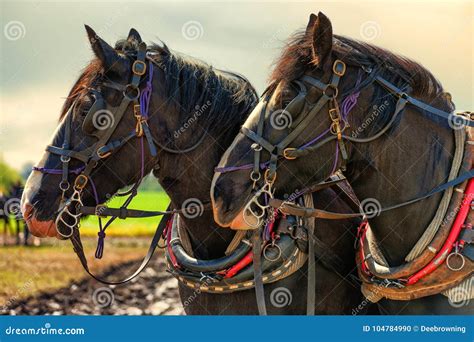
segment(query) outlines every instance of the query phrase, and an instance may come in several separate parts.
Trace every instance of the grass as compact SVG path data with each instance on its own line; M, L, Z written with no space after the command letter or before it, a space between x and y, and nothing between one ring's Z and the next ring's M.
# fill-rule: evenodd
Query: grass
M72 281L79 281L89 276L83 270L69 242L52 239L45 239L40 247L9 246L0 248L0 313L5 306L10 305L23 298L45 291L51 291L66 286ZM142 259L148 247L149 239L145 238L134 239L128 238L117 238L107 241L104 256L100 261L93 257L96 239L87 238L83 241L90 267L94 273L99 273L106 268L115 265L128 261Z
M161 216L137 219L129 218L125 220L117 219L106 229L107 236L148 236L152 235L161 219ZM165 192L156 191L140 191L130 204L128 208L133 209L152 210L165 211L170 200L169 199ZM89 217L81 220L81 235L86 236L97 236L98 228L98 217ZM118 208L124 201L126 197L114 197L108 204L108 206ZM103 218L103 222L107 221Z
M3 307L28 296L44 291L50 291L66 286L72 281L78 281L88 276L83 270L69 242L52 239L42 239L42 245L38 247L8 246L0 248L0 313ZM93 257L97 241L98 223L97 217L87 217L81 221L81 234L89 263L93 272L98 273L108 267L132 260L142 259L145 254L149 244L149 240L162 216L139 219L116 220L106 231L107 235L104 257L99 261ZM166 194L161 191L149 191L141 190L128 207L132 209L155 210L161 211L166 210L169 200ZM124 201L125 197L115 197L107 205L111 207L119 207Z

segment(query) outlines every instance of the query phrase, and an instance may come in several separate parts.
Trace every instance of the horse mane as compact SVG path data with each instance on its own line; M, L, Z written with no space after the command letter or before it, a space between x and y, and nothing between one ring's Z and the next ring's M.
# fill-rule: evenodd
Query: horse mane
M235 122L235 116L239 115L243 121L258 101L258 93L247 79L239 74L217 69L199 60L173 52L164 44L153 44L148 50L156 55L153 59L154 63L162 68L164 72L164 87L169 103L179 104L178 108L185 116L196 111L196 106L211 103L204 119L213 121L212 127L223 127L230 122ZM95 80L103 74L104 69L100 60L96 58L91 61L82 72L70 91L63 106L60 117L64 116L76 98L83 95ZM117 51L123 53L133 53L137 47L136 42L130 42L126 40L119 40L114 47Z
M379 73L389 81L398 84L408 85L412 88L411 95L421 98L431 98L440 95L443 91L443 87L433 74L417 62L403 56L395 54L388 50L374 45L338 35L334 35L332 52L337 58L341 59L348 64L352 64L364 65L379 68ZM289 39L285 48L278 59L274 62L275 67L269 78L270 83L275 85L282 81L292 81L301 77L308 68L315 67L312 61L312 37L306 34L305 31L298 31Z
M153 60L164 72L164 83L165 95L171 105L178 103L177 109L181 112L181 117L186 119L189 114L195 112L205 104L210 103L209 109L204 112L201 119L209 121L204 127L210 131L214 128L221 130L226 124L238 122L242 123L258 101L258 94L249 81L242 75L232 72L217 69L206 63L192 57L170 51L166 45L161 46L154 43L149 50L157 53L158 57ZM236 120L235 116L239 116L240 120Z
M65 115L76 99L86 94L88 89L99 76L103 74L104 69L101 61L97 58L95 58L83 69L81 74L74 84L69 93L65 101L61 110L59 119L61 120Z

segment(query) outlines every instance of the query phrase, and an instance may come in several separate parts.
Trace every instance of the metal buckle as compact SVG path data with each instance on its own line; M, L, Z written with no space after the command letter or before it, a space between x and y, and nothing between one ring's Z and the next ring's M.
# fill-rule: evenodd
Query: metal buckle
M285 148L283 151L283 155L285 159L289 160L293 160L298 158L297 157L293 157L288 155L288 153L292 151L296 151L298 149L294 148Z
M96 153L99 158L103 159L111 155L112 153L111 151L105 152L103 153L102 154L101 149L105 147L105 145L103 146L98 149Z
M134 115L138 120L141 116L140 104L135 104L133 107Z
M88 177L83 174L81 174L77 176L74 182L74 188L78 190L80 190L84 189L87 184L88 181Z
M329 115L332 122L339 122L341 118L340 117L340 113L338 109L339 108L333 108L329 109Z
M338 59L334 61L333 68L333 73L340 77L344 75L346 71L346 64L342 61ZM342 69L342 70L339 69L343 68Z
M132 72L137 75L141 76L145 74L146 70L147 67L145 62L140 60L135 60L132 66Z
M277 176L276 171L274 174L272 179L269 179L268 177L270 169L267 169L265 172L264 177L265 181L271 185L275 182Z

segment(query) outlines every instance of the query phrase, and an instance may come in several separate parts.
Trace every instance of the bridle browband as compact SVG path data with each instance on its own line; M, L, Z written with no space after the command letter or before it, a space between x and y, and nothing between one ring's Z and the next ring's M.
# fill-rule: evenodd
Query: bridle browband
M135 59L131 67L132 74L130 82L126 85L110 81L102 82L101 85L121 92L123 97L118 107L114 107L111 111L106 110L107 104L98 90L89 89L90 96L95 100L86 115L82 127L84 133L95 136L98 140L94 145L79 151L71 149L71 141L73 112L76 107L78 99L73 102L65 116L65 130L64 139L61 147L51 145L47 146L46 151L60 156L62 169L53 169L42 167L33 167L33 170L48 174L61 174L61 180L59 186L62 193L62 197L56 220L56 228L59 235L66 239L70 239L82 265L88 274L102 283L112 285L125 283L138 275L146 266L150 260L166 227L166 223L172 215L184 212L187 209L172 209L171 204L166 211L151 211L132 209L127 208L138 192L138 188L145 175L144 154L145 154L143 137L145 137L152 157L157 157L157 146L165 152L179 154L191 152L201 144L206 136L206 132L192 145L184 149L175 149L164 145L154 138L148 125L150 100L152 92L152 85L155 61L147 55L147 43L141 42L138 46ZM145 258L142 263L134 273L123 280L111 282L100 278L90 272L81 241L79 230L79 220L82 215L94 215L99 217L99 238L95 256L100 259L103 255L105 232L107 228L115 219L138 218L158 216L163 216L156 230ZM134 137L139 138L141 154L141 170L139 179L127 192L115 194L118 196L129 196L120 208L111 208L100 204L95 184L91 178L91 174L101 160L108 158ZM112 136L130 105L132 105L136 124L135 129L125 136L112 140ZM97 206L84 206L82 199L82 192L89 183ZM69 174L76 174L73 184L73 194L66 200L66 192L70 189ZM95 115L105 113L108 125L102 127ZM81 161L85 165L75 169L70 169L71 158ZM140 89L141 82L146 76L148 69L148 79L144 88ZM101 218L111 217L103 226ZM203 209L209 209L210 205L206 202Z

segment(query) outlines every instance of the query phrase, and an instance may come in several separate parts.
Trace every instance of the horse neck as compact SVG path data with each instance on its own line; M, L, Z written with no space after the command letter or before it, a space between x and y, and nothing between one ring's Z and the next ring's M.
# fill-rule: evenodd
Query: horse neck
M202 145L190 154L174 156L173 166L168 170L163 170L168 174L176 174L175 183L169 190L165 188L175 208L184 208L186 201L193 201L190 199L197 199L204 204L210 202L210 189L214 168L218 163L220 158L222 146L230 145L231 141L217 141L212 138L206 138ZM196 256L204 259L220 257L224 255L224 253L234 234L230 229L225 229L217 225L214 220L212 211L209 207L207 210L203 210L200 216L188 219L185 215L181 215L181 221L184 225L188 233Z
M354 144L353 149L353 154L348 170L348 177L356 193L361 200L370 198L378 201L384 207L400 203L424 194L447 180L450 169L455 147L453 133L451 129L433 121L408 105L401 116L400 122L384 136L373 142L366 144ZM374 235L382 251L391 265L398 265L403 263L404 259L429 225L435 214L443 194L438 194L415 204L382 213L378 216L369 220Z

